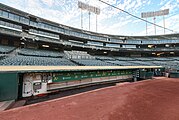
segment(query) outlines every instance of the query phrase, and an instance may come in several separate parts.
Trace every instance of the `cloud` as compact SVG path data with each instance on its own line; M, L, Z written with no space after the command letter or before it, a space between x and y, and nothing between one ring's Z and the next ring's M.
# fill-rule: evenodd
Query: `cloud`
M49 6L52 6L54 4L54 0L41 0L41 2Z
M171 13L173 13L178 10L179 4L174 0L169 0L171 1L166 1L163 3L161 9L160 7L161 10L165 9L169 9Z
M169 17L165 19L165 27L171 30L173 30L173 32L168 30L165 30L166 35L167 34L176 33L178 30L179 32L179 15L177 14L178 15L174 15ZM148 25L148 34L155 34L154 30L154 26L152 25ZM164 34L164 29L162 28L156 27L157 33L156 32L157 35ZM164 26L163 19L161 19L155 24L162 26ZM139 33L141 35L146 35L146 31L144 30Z
M56 22L62 24L78 28L81 28L81 12L77 5L78 1L78 0L1 0L1 3L3 3L24 11L37 16ZM97 17L98 25L98 32L104 33L117 34L128 34L129 32L132 34L138 35L140 34L145 35L145 22L142 22L142 21L132 17L121 11L105 4L101 2L98 0L80 0L81 1L100 8L101 10L101 14ZM130 13L134 15L139 16L141 11L147 11L151 8L159 9L163 9L170 8L170 15L166 16L166 27L179 31L179 26L178 20L179 22L179 17L177 14L179 11L178 9L179 5L179 0L169 0L171 1L165 0L156 1L150 0L103 0L103 1L115 6ZM83 11L83 28L87 30L88 30L89 26L89 18L88 13L87 11ZM91 29L92 31L96 31L96 17L92 12L90 22L91 20ZM148 30L150 34L154 34L153 29L153 25L148 25ZM161 24L162 26L162 18L158 17L160 18L157 18L157 24ZM157 33L162 33L162 29L159 29ZM135 26L136 29L134 29L130 26Z

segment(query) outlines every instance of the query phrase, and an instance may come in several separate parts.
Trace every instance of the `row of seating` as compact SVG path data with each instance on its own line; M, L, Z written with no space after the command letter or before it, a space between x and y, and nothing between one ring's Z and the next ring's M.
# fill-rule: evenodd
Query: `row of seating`
M5 56L5 54L0 54L0 60L4 58Z
M113 57L116 59L120 61L125 61L123 60L129 61L133 61L137 60L142 61L148 61L155 60L162 61L171 60L175 60L175 57L164 57L166 58L162 57Z
M115 64L102 61L94 59L88 59L90 60L84 59L73 59L73 61L80 65L87 66L115 66Z
M105 61L108 62L118 65L123 66L163 66L167 68L167 67L171 67L174 68L179 67L179 61L159 61L155 60L147 61L136 61L138 60L130 61L121 61L115 60L117 61Z
M172 58L174 60L178 60L179 62L179 57L169 57Z
M5 54L10 52L14 50L16 48L14 47L2 45L0 45L0 52L1 54Z
M25 48L21 49L17 49L15 54L13 55L12 53L8 55L5 58L5 54L0 54L0 58L4 58L0 60L0 65L34 65L53 66L74 66L78 65L89 66L145 66L153 66L158 65L168 67L175 67L179 66L179 57L165 57L167 58L161 57L120 57L100 56L93 56L87 53L88 52L76 51L69 51L61 52L46 50L32 49ZM0 52L5 52L7 53L15 49L15 47L12 47L0 45ZM70 57L71 55L74 56L81 56L77 58L75 57Z
M95 56L96 59L103 60L113 60L111 61L115 60L115 58L106 56Z
M82 51L64 51L64 52L68 58L73 59L96 59L94 58L96 57L92 56L86 52Z
M115 57L116 60L123 61L133 61L134 59L135 58L127 57Z
M20 49L18 52L18 54L23 55L33 56L48 57L63 57L64 55L64 53L62 52L53 51L45 50L34 49L22 48L24 49Z
M0 61L0 65L36 65L51 66L49 65L56 66L74 66L78 65L91 66L117 66L115 65L122 66L139 66L143 65L148 66L153 66L158 65L167 67L170 66L174 67L179 66L179 60L167 61L152 60L148 61L132 60L134 61L120 60L106 60L88 59L72 59L72 61L68 59L64 58L60 58L44 57L31 56L15 55L17 56L6 57L5 59L1 60ZM4 57L4 55L0 56L3 57Z
M31 65L34 66L32 65L36 66L34 65L41 66L76 66L76 64L67 59L63 58L56 58L44 57L40 57L28 56L16 55L18 56L7 57L7 58L0 61L0 65L4 65L2 66L9 65Z

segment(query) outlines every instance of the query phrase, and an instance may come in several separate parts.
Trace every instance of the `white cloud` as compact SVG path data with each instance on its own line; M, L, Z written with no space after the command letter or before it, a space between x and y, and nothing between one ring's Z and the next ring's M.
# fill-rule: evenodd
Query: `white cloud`
M52 6L54 2L54 0L41 0L43 3L49 6Z
M169 17L165 19L165 28L167 28L174 31L175 32L170 31L166 29L165 31L167 34L174 33L178 31L179 31L179 15L175 15L170 17ZM154 35L155 34L154 30L154 26L152 25L148 25L148 29L147 29L149 34L153 34ZM157 32L156 33L157 35L164 34L164 29L162 28L156 27ZM161 19L155 24L162 26L164 26L163 19ZM146 35L146 30L144 30L139 33L139 34L144 35Z
M16 8L37 16L63 24L74 27L81 28L81 19L80 21L81 12L77 5L78 0L1 0L6 4L12 6ZM145 34L145 23L140 20L136 19L117 9L111 7L103 3L98 0L79 0L81 1L100 8L101 9L101 13L98 17L98 31L100 32L114 34L124 34L130 32L126 30L133 29L131 26L135 26L136 30L133 31L133 33L146 35ZM154 4L154 1L148 0L103 0L103 1L115 6L130 13L135 15L139 15L140 12L144 10L148 11L148 6L152 5L156 8L163 9L170 8L170 15L166 17L166 27L179 31L179 26L178 20L179 22L179 16L177 15L178 11L179 4L179 0L169 0L171 1L165 0L155 1L159 3L160 4ZM83 11L83 23L84 29L88 30L88 13L87 11ZM94 14L91 14L91 30L95 32L96 26L96 18ZM148 31L150 34L154 34L153 29L153 25L148 25ZM162 18L158 18L157 24L161 24L162 26ZM162 29L159 29L157 33L162 33ZM122 29L125 28L127 29ZM135 32L138 31L140 32Z
M175 12L176 9L178 9L179 5L176 1L171 1L173 0L169 1L164 4L163 5L160 9L162 10L165 9L169 9L171 13Z
M168 0L161 0L160 3L160 5L164 5Z

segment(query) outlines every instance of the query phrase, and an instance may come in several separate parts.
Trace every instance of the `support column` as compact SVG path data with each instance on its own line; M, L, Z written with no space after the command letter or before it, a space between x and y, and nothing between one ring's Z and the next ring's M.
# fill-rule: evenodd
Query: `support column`
M155 36L156 34L156 17L153 18L154 22L154 26Z
M89 11L89 32L90 30L90 17L91 13Z
M164 31L164 35L165 33L165 17L163 15L163 19Z
M81 8L81 29L83 29L83 13Z

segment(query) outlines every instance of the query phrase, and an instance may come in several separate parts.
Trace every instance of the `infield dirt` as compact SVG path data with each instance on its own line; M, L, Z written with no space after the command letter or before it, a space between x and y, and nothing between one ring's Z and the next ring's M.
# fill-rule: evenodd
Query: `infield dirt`
M156 78L152 80L149 80L132 83L128 83L111 87L105 88L67 97L44 102L22 107L9 110L0 113L0 120L179 120L179 79L169 78L159 77L161 78Z

